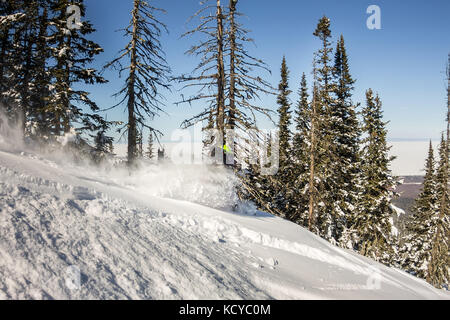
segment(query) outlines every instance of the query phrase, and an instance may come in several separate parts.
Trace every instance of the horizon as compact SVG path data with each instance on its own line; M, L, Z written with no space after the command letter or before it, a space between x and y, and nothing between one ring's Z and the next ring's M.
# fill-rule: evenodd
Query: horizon
M406 176L423 176L424 174L425 163L428 152L428 147L429 141L421 140L417 140L413 141L390 141L389 143L392 147L390 155L397 158L391 162L391 169L394 175L399 177ZM127 143L114 143L114 152L120 157L126 157L127 147ZM161 145L165 148L166 154L170 155L174 145L180 143L176 141L161 141ZM438 140L432 141L434 149L437 155L439 142ZM195 144L202 143L198 141L191 141L191 147ZM154 144L154 150L158 149L159 145Z

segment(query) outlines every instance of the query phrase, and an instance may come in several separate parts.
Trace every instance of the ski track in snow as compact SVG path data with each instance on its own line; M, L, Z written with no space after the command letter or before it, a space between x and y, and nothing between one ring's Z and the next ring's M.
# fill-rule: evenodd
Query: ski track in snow
M260 212L253 216L215 209L186 201L149 196L148 190L137 185L121 183L120 179L109 178L106 172L99 173L70 164L50 160L32 153L0 152L0 299L374 299L383 298L394 299L449 298L448 293L436 290L423 281L397 270L385 267L352 252L337 248L296 225ZM81 270L81 288L72 291L66 283L69 266L75 266ZM375 271L379 272L380 286L375 289L368 286L368 281Z

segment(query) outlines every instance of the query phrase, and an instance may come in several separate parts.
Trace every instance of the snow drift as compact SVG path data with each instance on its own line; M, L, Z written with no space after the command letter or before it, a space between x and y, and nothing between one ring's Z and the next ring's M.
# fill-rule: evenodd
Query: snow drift
M244 209L240 214L230 210L237 202L234 193L235 180L226 172L219 168L194 167L150 166L135 174L110 168L98 169L77 166L52 154L44 156L29 150L25 152L0 145L0 299L380 299L449 299L448 293L435 289L425 282L398 270L388 268L349 251L341 250L294 224L250 208L250 216Z
M2 112L3 105L0 104L0 147L4 150L8 150L12 151L19 150L24 150L23 139L23 130L18 126L12 125L7 116Z
M169 163L165 163L161 165L142 165L138 171L131 174L126 170L115 170L107 175L118 184L122 184L140 191L148 195L165 198L169 198L188 201L204 205L209 207L223 209L230 209L237 205L238 201L235 191L237 180L231 171L219 166L193 165L177 165Z

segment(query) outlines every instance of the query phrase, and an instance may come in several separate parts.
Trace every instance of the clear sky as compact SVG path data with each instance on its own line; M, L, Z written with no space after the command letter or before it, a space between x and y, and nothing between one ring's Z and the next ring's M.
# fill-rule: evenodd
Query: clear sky
M295 103L301 75L304 71L310 79L313 54L321 45L312 34L318 21L324 14L330 18L334 42L341 33L345 37L352 75L357 81L355 86L354 101L364 103L364 91L370 87L380 94L384 105L385 119L389 122L389 139L438 139L445 126L446 95L445 67L450 49L450 20L448 16L450 9L450 0L368 0L240 0L237 8L248 16L242 20L257 44L249 48L252 54L264 60L271 68L273 74L262 74L276 87L278 83L281 60L285 54L290 72L291 101ZM190 72L199 60L195 58L183 54L195 39L180 39L180 35L187 30L186 20L200 7L199 0L148 0L168 13L160 15L160 19L167 25L170 33L161 39L174 76ZM97 31L91 38L100 44L106 51L98 57L96 66L100 66L114 57L119 50L124 47L126 40L117 29L123 28L128 24L133 0L87 0L87 17L94 25ZM179 86L175 84L171 92L165 92L167 114L153 120L151 125L162 130L169 138L171 132L179 126L183 120L195 114L202 109L201 105L174 105L180 98ZM95 101L103 108L113 105L115 101L111 96L122 84L123 79L118 79L115 72L106 72L108 84L88 87ZM365 24L369 16L366 12L369 5L378 5L381 9L382 30L369 30ZM108 111L108 120L126 120L124 108ZM261 99L262 106L276 110L276 98L268 96ZM270 123L262 122L260 126L268 128Z

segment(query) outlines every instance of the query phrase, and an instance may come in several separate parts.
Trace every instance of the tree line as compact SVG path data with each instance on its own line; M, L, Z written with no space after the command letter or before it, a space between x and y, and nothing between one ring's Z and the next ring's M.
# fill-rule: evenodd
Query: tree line
M383 263L392 264L395 258L396 234L392 219L394 211L390 201L395 195L396 180L388 167L393 159L389 154L386 124L383 120L382 103L380 97L371 89L367 89L365 106L358 111L360 105L353 103L352 98L355 81L351 76L344 36L340 36L334 48L332 46L330 20L324 16L320 20L314 33L322 46L314 53L313 70L313 83L308 87L305 73L300 79L297 104L292 104L287 62L284 57L281 66L281 80L278 87L279 172L273 176L261 176L259 166L253 166L243 182L251 190L260 207L264 207L305 227L336 245L354 250Z
M286 59L282 59L278 92L279 172L273 176L263 176L259 165L252 165L247 175L243 175L243 192L261 208L299 224L334 244L357 252L389 266L400 268L427 281L438 288L449 288L449 275L450 257L449 253L450 229L448 178L449 171L450 99L450 55L447 70L447 136L442 136L439 148L439 161L435 162L431 144L426 166L426 173L423 188L416 201L413 216L407 217L405 230L398 230L399 226L394 225L394 216L398 213L392 204L392 199L397 196L395 190L399 182L390 169L390 163L396 158L390 155L390 147L387 142L387 122L383 121L382 99L369 88L366 92L366 100L363 106L352 101L352 93L355 82L350 73L349 61L343 35L339 37L333 49L331 43L330 20L324 16L319 21L314 34L322 45L314 54L313 65L313 82L309 88L304 73L301 77L296 104L292 104L288 69Z
M425 166L425 174L422 189L415 202L412 216L406 221L405 236L400 245L398 266L421 278L425 279L436 287L449 289L450 243L449 244L450 234L449 195L449 162L450 112L450 54L449 56L446 75L447 81L447 125L446 134L443 134L439 145L437 162L434 153L433 146L431 140Z

